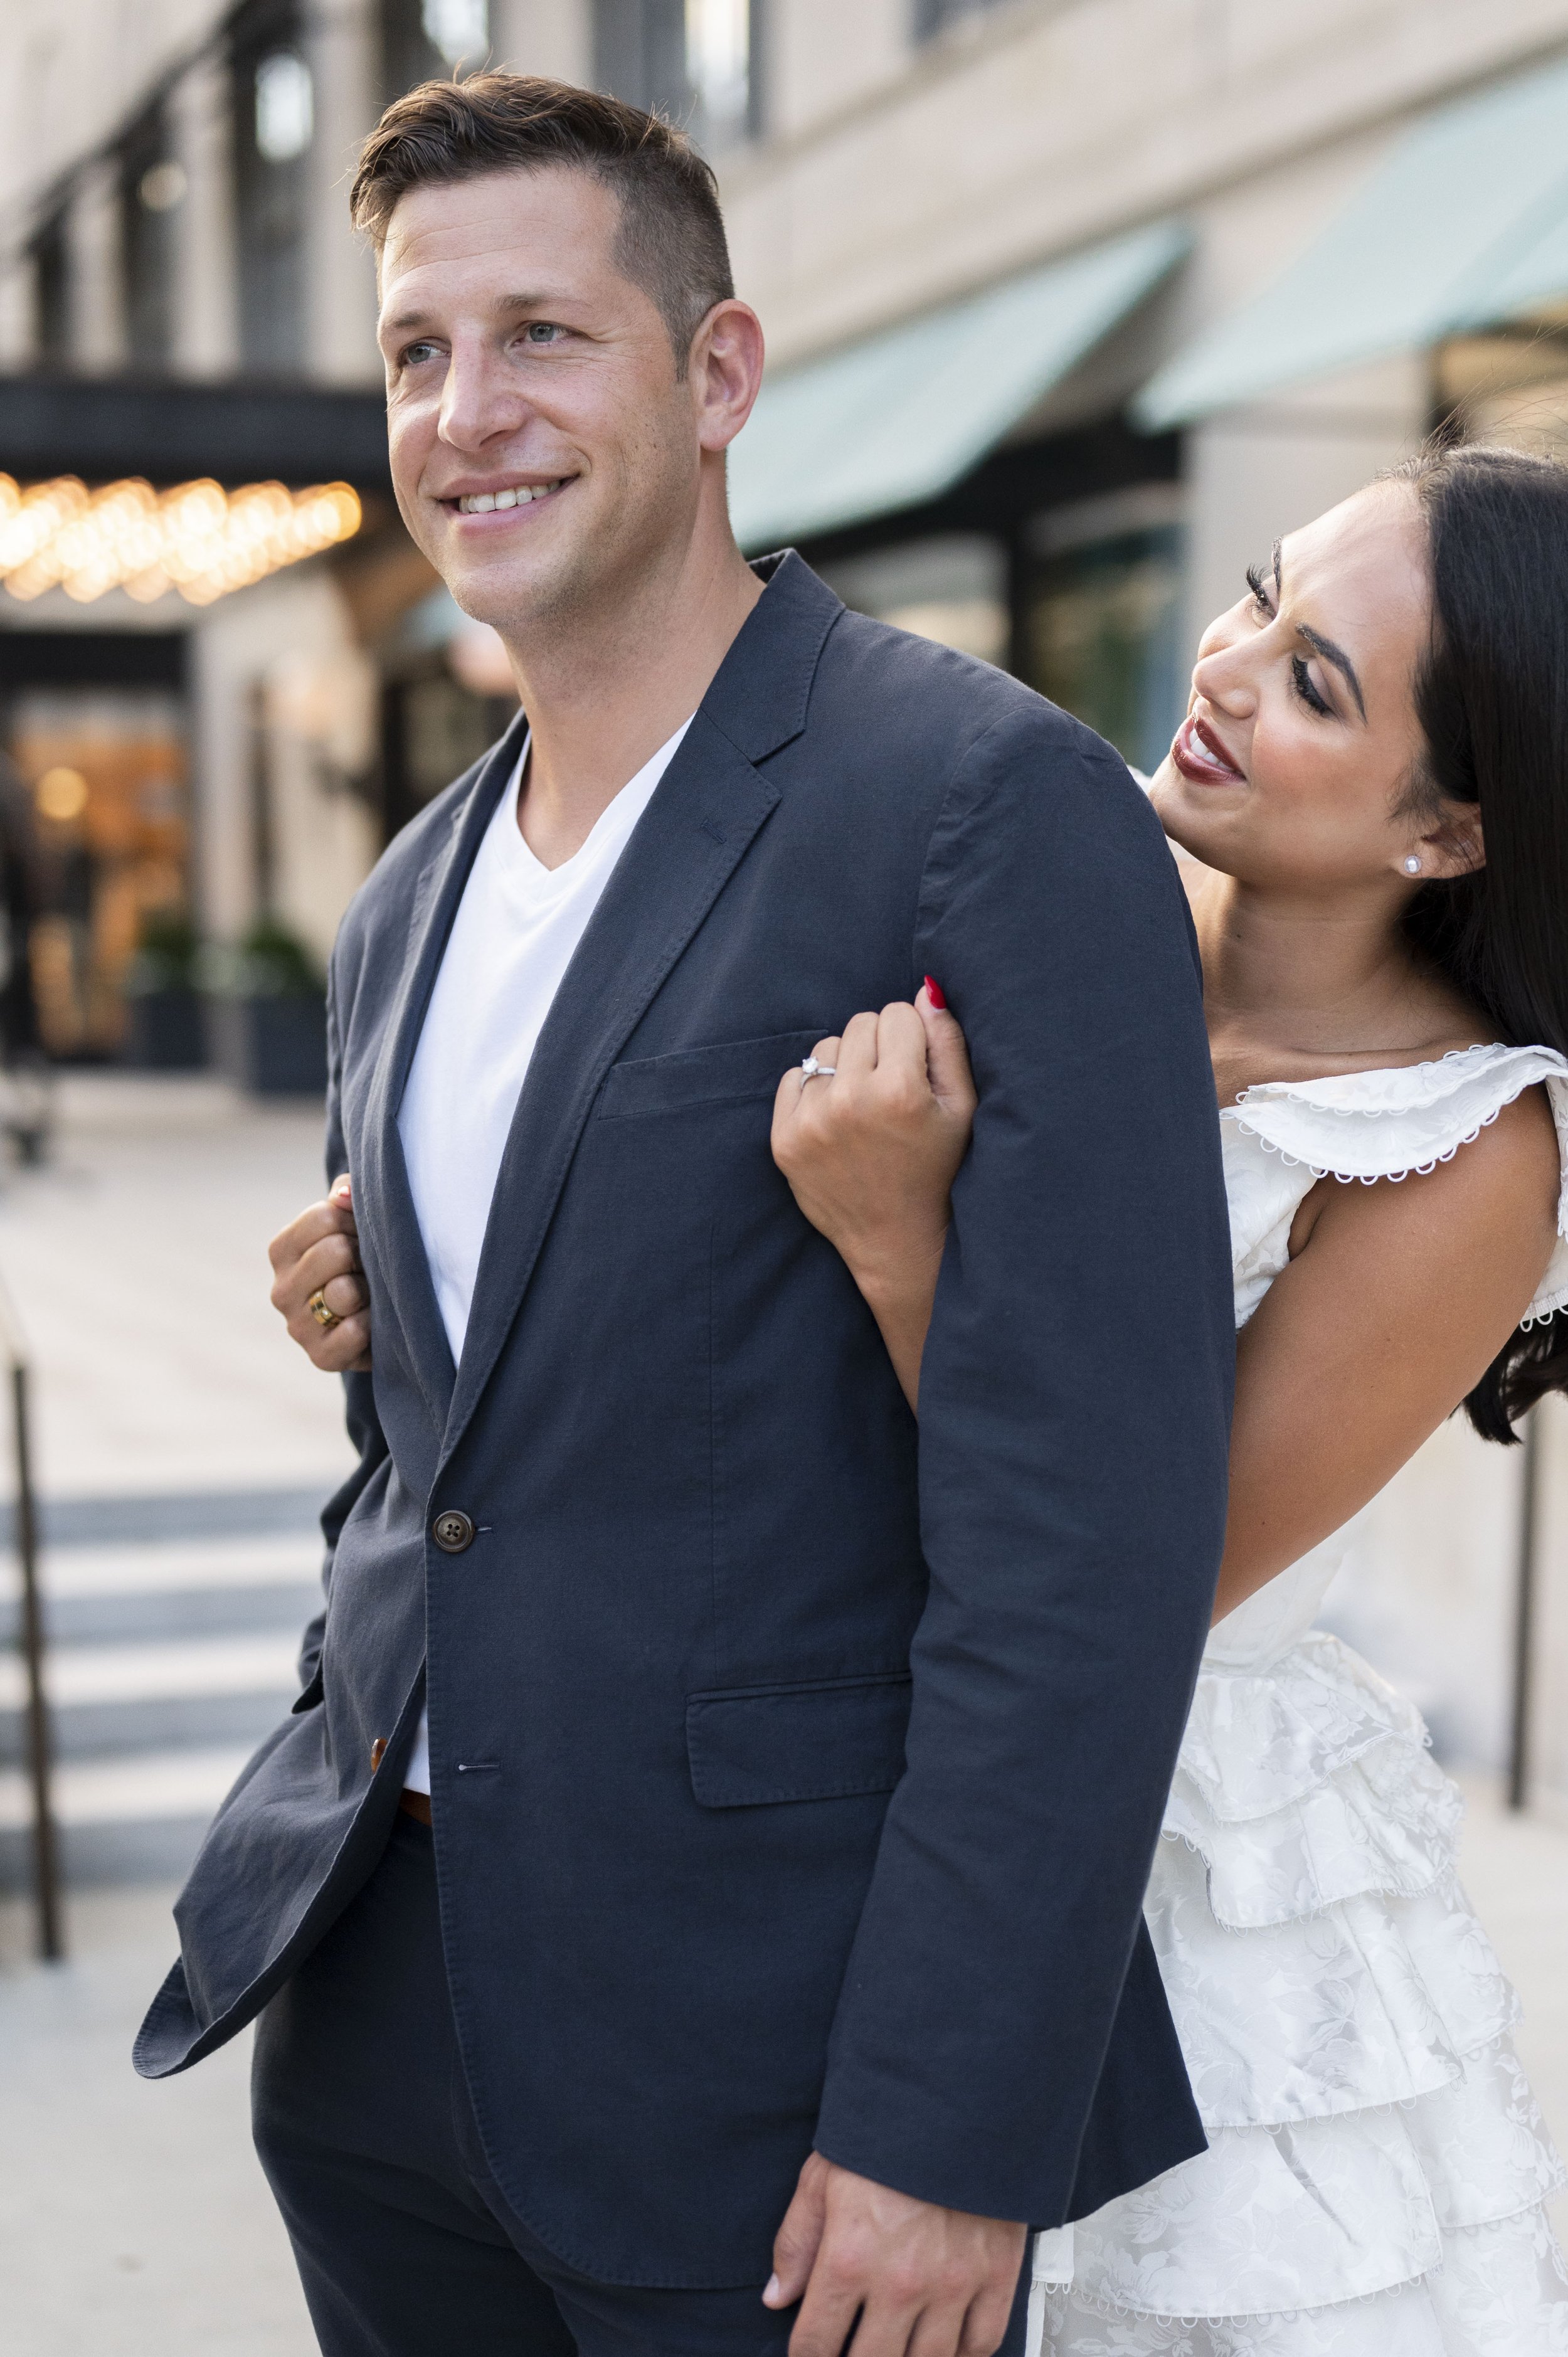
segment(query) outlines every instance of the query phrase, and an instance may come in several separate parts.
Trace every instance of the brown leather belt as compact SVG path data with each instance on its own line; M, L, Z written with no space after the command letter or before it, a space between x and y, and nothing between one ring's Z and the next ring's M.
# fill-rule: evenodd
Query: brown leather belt
M400 1795L399 1807L402 1812L416 1819L428 1828L433 1823L431 1801L427 1793L405 1786Z

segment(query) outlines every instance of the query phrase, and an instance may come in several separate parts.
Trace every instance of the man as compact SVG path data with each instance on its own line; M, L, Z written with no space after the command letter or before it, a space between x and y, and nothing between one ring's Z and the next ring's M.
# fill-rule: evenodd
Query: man
M1001 673L851 615L794 555L746 565L726 521L724 457L758 388L761 331L734 295L711 176L667 125L588 92L496 74L398 101L365 150L353 204L378 245L392 468L403 517L465 608L502 633L527 717L395 841L346 919L334 958L328 1169L349 1176L274 1243L275 1301L319 1365L345 1370L360 1468L327 1512L328 1612L306 1642L300 1702L220 1811L178 1908L184 1953L147 2018L137 2060L154 2076L195 2061L258 2013L256 2135L331 2356L612 2351L930 2357L1022 2347L1025 2230L1084 2212L1202 2146L1138 1907L1208 1619L1222 1534L1231 1314L1214 1111L1190 929L1160 833L1109 749ZM924 1366L920 1448L873 1321L837 1257L798 1213L768 1147L779 1076L854 1010L908 996L932 972L967 1027L982 1102Z

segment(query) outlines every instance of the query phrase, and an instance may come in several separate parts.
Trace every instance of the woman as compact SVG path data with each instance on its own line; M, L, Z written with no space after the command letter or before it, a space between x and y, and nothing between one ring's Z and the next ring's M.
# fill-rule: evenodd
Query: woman
M1568 2281L1542 2204L1565 2180L1509 2043L1517 2004L1454 1876L1459 1795L1428 1759L1420 1717L1313 1620L1357 1514L1461 1401L1482 1435L1505 1443L1531 1401L1567 1379L1568 1189L1568 469L1498 449L1430 452L1276 546L1272 565L1202 640L1187 716L1150 791L1186 877L1201 952L1230 1213L1239 1340L1230 1508L1215 1618L1145 1905L1211 2149L1076 2227L1069 2287L1036 2284L1031 2346L1090 2357L1516 2357L1568 2352ZM815 1051L828 1076L786 1075L775 1116L774 1151L804 1211L842 1253L877 1318L912 1408L950 1208L962 1248L963 1155L977 1106L957 1021L929 980L915 1004L860 1017ZM1137 1302L1105 1305L1137 1349Z

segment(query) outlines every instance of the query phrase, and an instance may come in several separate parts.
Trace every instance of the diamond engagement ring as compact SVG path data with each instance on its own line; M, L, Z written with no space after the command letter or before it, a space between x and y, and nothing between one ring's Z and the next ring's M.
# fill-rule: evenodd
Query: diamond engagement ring
M833 1077L837 1068L821 1063L813 1054L802 1060L801 1066L802 1086L813 1077Z

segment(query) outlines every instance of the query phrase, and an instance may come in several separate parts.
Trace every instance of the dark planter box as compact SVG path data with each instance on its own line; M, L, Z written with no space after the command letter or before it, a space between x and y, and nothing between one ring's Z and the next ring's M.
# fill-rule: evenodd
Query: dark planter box
M190 1071L204 1068L208 1059L200 998L193 989L170 988L130 996L127 1001L128 1027L124 1057L134 1068L156 1071Z
M258 1094L321 1094L327 1083L325 996L298 994L243 997L214 996L207 1001L209 1039L213 1064L242 1088Z

